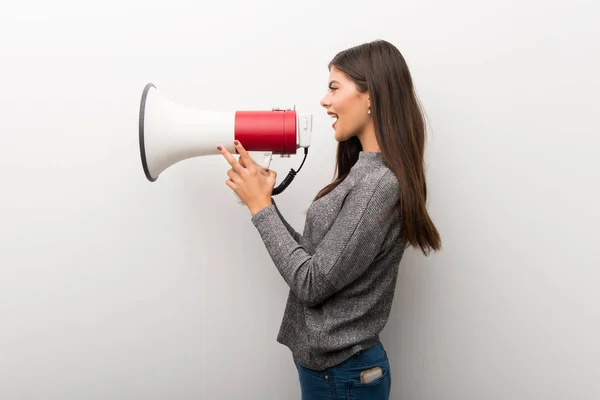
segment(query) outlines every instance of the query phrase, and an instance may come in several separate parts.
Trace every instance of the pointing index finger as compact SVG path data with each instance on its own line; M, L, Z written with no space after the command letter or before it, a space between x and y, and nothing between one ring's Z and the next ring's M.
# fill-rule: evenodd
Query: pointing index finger
M236 150L240 155L240 159L243 161L247 168L248 167L252 167L254 164L253 160L250 157L248 153L242 145L238 140L235 140L234 143Z
M224 146L220 145L217 148L225 158L235 171L237 171L241 168L243 168L233 156Z

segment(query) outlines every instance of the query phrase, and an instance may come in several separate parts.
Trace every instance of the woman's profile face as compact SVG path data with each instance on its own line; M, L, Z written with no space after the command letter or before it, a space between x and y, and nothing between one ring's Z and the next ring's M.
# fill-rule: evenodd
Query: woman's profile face
M344 73L332 66L329 76L329 86L326 94L321 100L320 104L324 107L334 120L332 127L335 129L335 139L339 142L347 140L354 136L360 136L365 129L370 120L370 116L368 112L370 104L368 93L362 93L358 91L353 81Z

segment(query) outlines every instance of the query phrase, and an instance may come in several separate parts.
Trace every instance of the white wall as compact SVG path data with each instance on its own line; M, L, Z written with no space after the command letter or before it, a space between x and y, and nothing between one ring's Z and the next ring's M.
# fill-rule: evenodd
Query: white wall
M299 384L289 351L275 341L288 289L274 268L245 210L233 202L225 184L227 165L220 156L189 160L167 170L156 183L147 182L141 169L137 138L138 108L142 87L149 81L183 104L216 110L257 109L291 105L316 115L312 146L305 167L278 202L289 221L301 231L304 211L317 191L332 178L336 145L328 118L317 103L326 90L328 61L338 50L379 37L395 43L408 60L430 124L428 163L431 214L443 237L445 250L427 259L413 250L403 260L392 317L382 336L392 362L394 399L596 399L600 397L599 211L600 55L599 5L595 0L545 1L495 1L325 2L137 0L86 2L36 0L5 4L0 19L0 154L1 186L0 207L0 399L299 399ZM302 161L299 155L290 159L275 159L272 165L282 177Z

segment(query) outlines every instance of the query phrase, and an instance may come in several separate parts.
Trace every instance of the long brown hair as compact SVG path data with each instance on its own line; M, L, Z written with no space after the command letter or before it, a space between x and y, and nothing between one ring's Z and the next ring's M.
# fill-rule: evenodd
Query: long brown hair
M399 180L400 186L400 195L395 208L399 210L403 239L407 246L419 247L426 256L432 250L439 250L441 246L440 235L429 216L426 206L427 192L424 161L425 129L425 122L419 101L415 92L410 72L404 57L395 46L384 40L377 40L347 49L337 54L327 68L335 67L346 74L355 84L358 91L370 93L371 111L376 137L384 159ZM336 167L337 177L317 194L315 200L327 194L346 178L352 167L357 161L362 147L357 137L338 143Z

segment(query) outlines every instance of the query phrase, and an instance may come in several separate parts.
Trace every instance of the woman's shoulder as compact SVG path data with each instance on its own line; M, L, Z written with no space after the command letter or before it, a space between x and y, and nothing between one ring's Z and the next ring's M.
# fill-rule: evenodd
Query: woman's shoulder
M398 179L392 170L386 166L380 166L372 168L363 169L356 174L352 190L376 191L391 195L396 195L399 191L399 183Z

